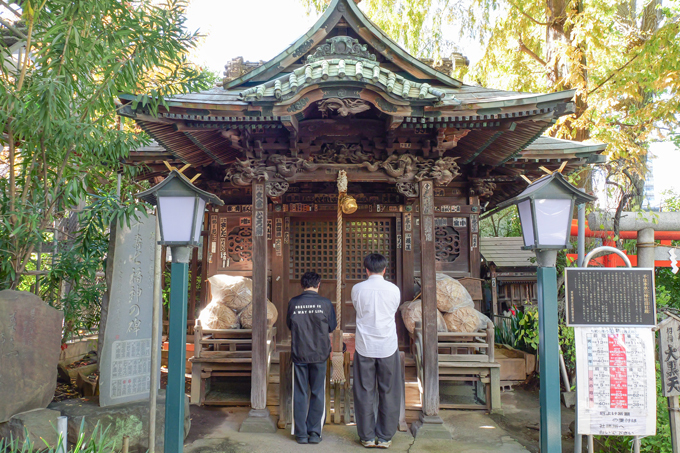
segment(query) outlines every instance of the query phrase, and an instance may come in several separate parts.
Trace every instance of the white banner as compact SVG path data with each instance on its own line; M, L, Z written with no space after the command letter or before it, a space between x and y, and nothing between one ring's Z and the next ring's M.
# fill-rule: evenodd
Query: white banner
M654 335L650 327L575 327L578 412L577 421L577 434L647 436L656 434L656 391Z

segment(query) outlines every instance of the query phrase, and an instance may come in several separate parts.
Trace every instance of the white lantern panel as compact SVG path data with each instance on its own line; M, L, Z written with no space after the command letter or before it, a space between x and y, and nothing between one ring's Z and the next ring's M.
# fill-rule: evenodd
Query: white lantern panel
M536 221L539 241L539 245L558 246L566 246L569 232L568 231L572 214L572 203L571 199L535 199Z
M521 223L525 246L529 247L535 245L535 239L532 216L531 207L531 203L529 199L523 201L517 205L519 213Z
M194 204L197 197L167 197L159 196L158 201L160 208L163 242L180 242L189 243L192 239L192 232L191 230L194 218ZM203 210L199 211L203 214Z
M206 201L202 198L198 198L198 209L196 213L195 227L194 236L194 242L198 243L200 239L200 234L202 230L202 223L204 218Z

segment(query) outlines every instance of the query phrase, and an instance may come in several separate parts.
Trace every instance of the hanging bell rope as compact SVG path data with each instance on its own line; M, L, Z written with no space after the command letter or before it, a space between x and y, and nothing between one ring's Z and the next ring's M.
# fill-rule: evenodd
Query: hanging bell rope
M348 182L345 170L340 170L337 178L338 196L336 236L336 317L337 323L336 330L338 335L342 335L341 325L342 315L342 265L343 261L342 246L343 228L343 219L342 198L346 195ZM344 384L346 379L344 371L344 355L342 351L334 351L332 358L332 366L331 383L336 384Z

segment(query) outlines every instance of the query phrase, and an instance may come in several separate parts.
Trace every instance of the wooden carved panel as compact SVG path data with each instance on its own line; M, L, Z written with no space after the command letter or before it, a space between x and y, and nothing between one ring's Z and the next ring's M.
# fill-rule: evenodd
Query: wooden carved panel
M227 240L227 253L229 260L235 263L240 263L252 261L252 228L249 226L237 226L230 231Z
M435 229L435 253L436 261L440 262L453 263L460 256L461 250L460 233L451 226L437 226Z

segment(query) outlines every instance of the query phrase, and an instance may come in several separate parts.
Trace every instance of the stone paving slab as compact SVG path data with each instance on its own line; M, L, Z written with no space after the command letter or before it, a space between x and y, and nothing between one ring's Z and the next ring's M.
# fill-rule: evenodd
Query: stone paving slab
M366 450L361 446L354 426L336 425L325 425L322 436L324 441L317 445L298 445L289 430L279 430L274 434L251 434L238 432L239 425L247 415L248 408L216 408L191 406L192 416L192 430L185 444L184 453L211 453L215 452L240 453L278 452L289 453L341 451L346 452L362 452ZM524 453L528 451L512 438L488 416L481 412L467 411L442 411L441 415L453 437L452 441L414 439L409 433L396 433L389 452L427 453L449 452L472 453L493 452Z

